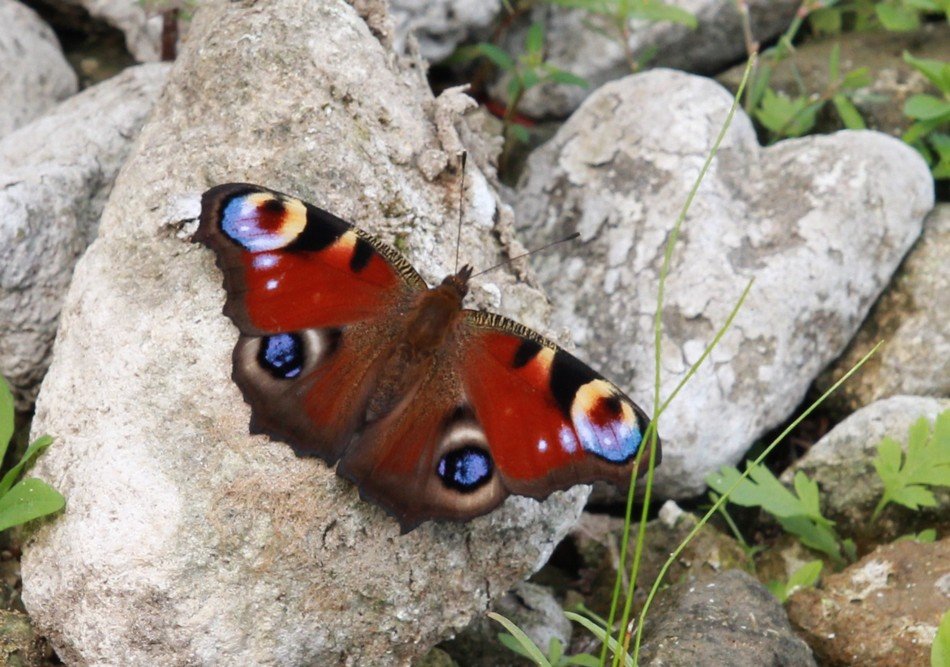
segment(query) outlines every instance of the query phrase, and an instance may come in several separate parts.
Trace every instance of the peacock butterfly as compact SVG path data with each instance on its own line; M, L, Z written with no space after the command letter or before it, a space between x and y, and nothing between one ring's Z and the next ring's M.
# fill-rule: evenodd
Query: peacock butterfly
M196 240L214 251L227 294L224 312L241 332L233 353L233 377L252 409L250 429L289 443L298 455L320 457L358 487L361 495L394 515L405 533L429 519L466 520L493 510L511 493L540 499L573 485L602 479L626 489L649 421L643 411L616 387L579 360L529 328L496 314L462 308L473 270L467 265L432 289L395 249L327 212L288 195L251 184L229 182L204 192ZM642 456L638 475L645 471L648 456Z

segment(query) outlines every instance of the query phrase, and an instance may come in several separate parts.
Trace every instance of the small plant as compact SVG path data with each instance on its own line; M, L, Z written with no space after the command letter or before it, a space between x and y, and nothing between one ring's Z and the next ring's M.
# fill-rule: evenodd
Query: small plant
M506 141L512 138L522 142L527 142L529 138L527 129L514 121L518 106L525 93L533 87L547 83L559 83L587 88L588 82L580 77L558 68L545 61L544 52L545 35L543 25L535 22L529 29L526 36L523 54L514 57L503 49L493 44L484 42L458 49L448 62L466 62L479 57L485 57L503 72L509 74L506 105L503 121Z
M53 442L49 436L43 436L30 444L23 456L0 480L0 531L57 512L65 506L65 500L63 496L43 481L33 478L27 478L14 484L27 464ZM5 380L0 376L0 462L5 455L14 432L14 414L13 397Z
M874 466L884 485L884 492L872 515L872 521L876 520L884 508L891 503L896 503L914 510L924 507L935 507L937 502L929 487L938 486L950 487L950 410L945 410L937 416L933 429L926 418L921 418L910 427L906 452L903 451L899 443L889 437L885 437L878 446Z
M707 477L707 482L716 492L723 494L735 485L728 501L746 507L758 507L775 516L785 531L798 537L805 546L827 555L838 565L843 565L845 561L842 550L850 559L854 558L855 548L851 540L842 540L833 529L834 523L820 513L818 484L799 471L794 477L793 484L795 492L789 491L765 466L749 464L746 478L733 466L723 466L719 472Z
M816 34L839 34L846 29L861 31L882 29L893 32L904 32L918 29L926 15L944 13L950 18L950 4L945 0L857 0L841 4L836 0L828 0L809 14L809 25Z
M754 117L770 132L771 143L783 138L802 136L813 129L818 113L831 101L844 126L849 129L863 129L867 126L851 99L851 95L859 89L868 85L871 81L868 68L864 67L842 74L840 70L840 46L836 44L833 48L829 60L829 70L828 83L824 91L817 93L802 92L798 96L792 97L768 87L764 88L761 100L753 112Z
M950 63L931 59L917 58L906 52L903 59L915 68L937 87L942 97L926 94L915 94L906 101L903 113L915 121L901 138L920 152L930 166L935 179L950 179Z

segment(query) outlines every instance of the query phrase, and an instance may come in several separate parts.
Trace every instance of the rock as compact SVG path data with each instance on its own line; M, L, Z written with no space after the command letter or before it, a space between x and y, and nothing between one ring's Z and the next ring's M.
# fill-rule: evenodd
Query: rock
M909 427L922 417L932 422L939 413L950 408L950 399L907 396L897 396L878 401L859 410L837 425L781 476L782 481L790 485L795 473L800 470L820 486L823 515L836 522L835 531L864 543L888 539L950 521L950 489L933 488L939 506L913 511L891 503L875 522L871 522L872 513L883 492L883 485L873 466L877 446L885 436L889 436L906 447Z
M54 33L33 11L15 0L0 0L0 90L4 91L0 99L0 139L4 136L38 116L62 100L76 92L78 84L76 76L64 57Z
M546 62L583 78L591 85L587 88L557 84L543 84L528 90L518 106L524 114L539 118L550 116L565 117L578 107L584 99L602 84L631 73L631 59L635 64L644 61L651 67L666 67L708 74L743 57L746 51L740 17L733 0L673 0L670 4L690 12L697 18L698 26L694 31L680 24L665 21L653 22L634 20L630 21L629 56L611 18L578 9L570 9L552 4L538 4L531 14L531 22L542 22L546 27ZM753 37L761 43L781 33L790 23L800 3L794 0L748 0ZM523 52L528 21L520 29L510 31L505 40L505 48L512 53ZM504 104L507 100L508 77L502 77L491 89L491 96Z
M749 281L755 279L746 302L720 344L663 415L658 429L665 442L657 479L659 494L680 498L702 491L707 473L739 460L755 439L787 418L820 370L845 347L921 229L922 219L933 204L933 181L920 155L896 139L867 131L808 137L759 148L749 118L738 112L690 210L675 251L664 299L662 376L663 396L669 395L726 320ZM654 374L653 322L658 278L667 237L731 104L731 97L713 81L668 70L656 70L607 84L591 96L551 140L532 155L518 189L517 221L526 244L539 245L578 230L580 243L560 246L535 257L534 267L555 304L555 321L572 332L581 354L642 404L649 404Z
M903 394L950 397L950 298L950 204L942 203L936 206L924 222L924 232L903 262L891 284L878 301L844 354L815 383L824 391L843 375L880 341L884 343L874 356L831 397L834 404L850 412L885 397Z
M820 589L802 589L791 596L788 605L789 617L824 665L874 665L878 667L903 667L907 665L929 665L930 650L941 616L950 604L950 537L931 544L903 541L883 546L841 572L824 577Z
M54 664L51 659L52 653L50 646L44 639L36 634L29 617L24 612L4 609L0 611L0 663L7 667L43 667Z
M657 598L656 605L648 612L639 662L644 665L757 667L768 665L787 667L816 665L808 645L794 634L781 604L752 576L739 570L727 570L722 572L691 577L664 590Z
M419 53L431 62L438 62L448 57L460 43L486 32L501 10L502 0L440 0L433 2L422 0L391 0L390 8L395 24L395 47L398 53L407 50L407 40L412 34L418 42Z
M925 77L903 60L902 55L906 50L918 57L950 61L950 24L937 22L924 24L920 29L912 32L882 31L853 31L796 45L794 55L776 65L770 79L770 87L792 96L800 96L803 90L820 95L828 87L829 61L834 46L840 46L840 70L842 74L866 66L872 78L870 85L855 92L851 97L869 128L900 137L913 121L903 114L904 104L911 95L924 92L939 94ZM829 103L827 111L820 114L815 128L819 131L826 132L844 128L840 118ZM737 90L745 69L744 64L734 67L715 78L732 91Z
M65 101L40 118L0 140L0 373L11 382L19 410L28 410L33 404L40 382L48 366L61 306L77 260L95 237L99 219L114 180L163 85L170 65L153 64L129 69L122 74Z
M570 644L572 627L558 602L548 588L522 581L493 605L493 610L515 623L546 655L552 638L558 640L563 648ZM478 619L455 638L440 645L457 663L466 667L519 667L524 664L524 659L505 647L498 639L498 635L506 630L499 624L485 616Z
M248 434L250 411L230 377L237 331L220 311L225 297L211 251L190 241L181 219L195 216L200 193L214 183L245 180L298 194L398 245L427 279L439 279L454 266L459 180L451 172L429 181L418 166L419 157L439 147L431 93L423 75L383 47L351 6L341 1L277 0L266 3L209 3L196 11L188 41L108 200L97 239L79 263L65 304L53 363L43 383L33 430L56 438L33 471L68 497L66 514L39 528L23 557L24 604L68 664L184 664L403 665L463 627L546 559L579 515L586 489L556 494L544 503L514 497L493 513L466 524L428 523L402 536L397 523L319 460L297 458L287 445ZM469 160L461 257L480 267L496 260L513 217ZM548 307L540 293L501 270L473 290L471 304L492 306L543 330Z

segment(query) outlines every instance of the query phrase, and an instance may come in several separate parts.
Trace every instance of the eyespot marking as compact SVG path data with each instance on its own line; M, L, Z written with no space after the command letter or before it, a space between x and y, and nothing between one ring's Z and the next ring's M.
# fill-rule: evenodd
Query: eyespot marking
M492 478L493 464L488 453L482 448L469 445L450 452L443 456L438 462L436 471L443 484L448 488L463 493L470 493L485 485Z
M222 210L220 224L222 232L233 241L252 252L261 252L280 249L294 242L300 235L306 226L306 210L303 204L296 200L282 200L269 193L256 193L233 196Z
M302 338L296 334L284 333L261 338L258 356L258 362L261 368L277 379L292 379L299 375L305 364L305 356Z
M613 463L624 464L631 460L639 450L643 438L638 418L630 404L620 396L614 386L602 379L596 379L582 386L577 390L571 409L571 416L575 431L584 450Z

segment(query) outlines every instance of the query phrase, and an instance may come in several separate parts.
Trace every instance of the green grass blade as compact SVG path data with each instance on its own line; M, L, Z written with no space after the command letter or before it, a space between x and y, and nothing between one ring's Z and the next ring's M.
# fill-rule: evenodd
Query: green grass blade
M518 642L524 650L524 655L535 662L540 667L552 667L550 663L534 642L515 624L505 617L495 612L488 612L488 616L503 626Z
M30 478L20 482L0 499L0 531L55 512L65 507L65 498L51 487L39 479Z

